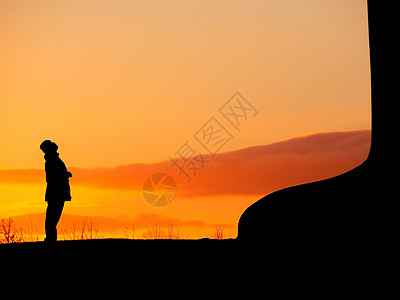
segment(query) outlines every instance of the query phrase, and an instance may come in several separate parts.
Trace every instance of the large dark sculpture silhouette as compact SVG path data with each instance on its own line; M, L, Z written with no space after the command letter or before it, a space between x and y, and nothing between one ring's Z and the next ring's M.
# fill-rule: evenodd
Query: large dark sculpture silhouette
M366 161L355 169L333 178L313 183L288 188L275 192L264 197L246 209L239 220L238 235L238 240L252 242L260 241L269 247L284 247L295 251L304 247L318 249L325 249L335 247L341 247L348 250L353 246L368 245L377 229L379 202L383 199L390 184L386 183L392 175L383 172L383 168L389 165L384 159L389 159L390 155L383 149L383 145L387 143L381 136L390 127L384 125L382 120L377 120L384 102L389 100L387 79L389 75L385 70L384 56L377 52L385 44L384 33L388 28L377 22L380 4L368 0L368 18L370 46L371 77L372 127L372 143L369 155Z
M48 204L46 211L45 229L46 235L45 242L50 243L57 241L57 224L60 219L64 204L65 201L70 201L71 199L69 180L72 175L67 169L63 161L59 158L59 154L57 152L58 148L57 144L48 140L44 140L40 146L40 149L44 152L47 187L46 189L45 200Z

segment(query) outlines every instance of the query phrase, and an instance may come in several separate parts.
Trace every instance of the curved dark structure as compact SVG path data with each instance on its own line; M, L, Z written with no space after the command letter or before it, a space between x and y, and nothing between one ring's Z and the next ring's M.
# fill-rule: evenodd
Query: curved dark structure
M265 196L246 209L239 220L238 241L252 241L265 243L270 246L324 246L345 247L353 245L359 245L369 240L376 229L378 211L376 205L378 201L374 196L379 192L380 197L385 197L384 193L385 189L384 183L391 175L382 171L386 163L382 160L387 155L382 148L383 140L381 133L386 126L378 118L382 109L382 101L386 101L388 91L384 82L390 75L385 72L383 59L387 59L386 55L380 55L380 46L385 45L382 34L386 26L378 21L379 11L381 3L368 1L368 20L370 48L372 121L372 141L370 153L367 159L364 163L348 172L326 180L287 188Z

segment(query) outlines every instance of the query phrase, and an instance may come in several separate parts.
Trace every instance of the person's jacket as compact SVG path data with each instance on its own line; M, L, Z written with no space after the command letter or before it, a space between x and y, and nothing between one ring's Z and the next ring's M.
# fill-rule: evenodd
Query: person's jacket
M45 197L45 202L54 201L71 201L71 197L69 181L69 177L72 177L71 173L69 173L63 161L59 157L59 153L53 153L47 154L44 157L46 161L45 164L46 179L47 185Z

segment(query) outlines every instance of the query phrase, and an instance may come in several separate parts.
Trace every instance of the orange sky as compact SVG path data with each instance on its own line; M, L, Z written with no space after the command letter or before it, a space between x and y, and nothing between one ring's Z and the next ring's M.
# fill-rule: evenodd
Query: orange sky
M188 183L184 175L179 175L178 170L170 166L169 161L152 164L132 164L111 168L69 168L72 173L71 183L73 199L66 204L65 211L69 216L63 219L64 228L71 220L82 220L83 216L88 216L97 221L102 231L111 231L107 234L121 234L124 227L134 224L137 232L155 223L162 224L165 228L170 220L184 233L194 237L203 237L213 233L217 225L224 226L225 232L235 237L237 230L237 222L243 211L262 196L285 187L327 178L343 173L360 164L368 155L370 144L370 130L355 130L315 134L296 138L264 146L256 146L234 151L221 153L215 158L207 157L210 161ZM29 220L34 220L36 228L42 228L44 203L43 199L44 183L44 171L39 169L15 169L13 170L0 170L0 195L3 207L3 215L10 216L20 215L16 219L25 224L29 224ZM153 207L146 202L141 193L143 183L147 176L156 172L166 172L172 176L177 184L178 194L171 204L165 207Z
M74 201L65 210L72 215L91 215L116 217L124 213L133 219L142 213L154 213L144 201L134 205L129 200L141 196L139 190L127 188L131 177L122 176L117 166L131 166L137 162L154 167L156 163L165 162L188 140L204 152L193 136L211 117L215 117L233 137L220 152L238 150L263 145L322 131L352 130L370 128L370 85L366 1L359 0L245 1L66 1L40 2L4 0L0 2L0 170L19 169L43 170L44 160L38 145L45 139L57 141L62 159L75 175L72 179ZM162 210L162 215L172 218L189 217L193 208L197 211L193 218L203 222L233 224L238 211L254 201L254 196L239 190L228 199L240 199L234 213L227 212L220 220L208 209L222 196L211 182L199 176L185 191L185 197L204 201L201 207L193 206L194 200L188 200L186 205L177 207L172 204ZM38 171L17 171L15 184L8 181L0 183L0 216L43 212L43 182L23 183L38 178ZM236 91L240 92L258 112L242 123L239 132L218 111ZM316 164L313 180L343 170ZM230 169L219 169L218 161L200 175L209 178L216 178ZM243 186L261 193L258 182L244 176L241 180ZM365 149L348 157L346 168L365 155ZM107 172L116 172L125 179L121 181L109 180ZM146 172L133 178L132 185L140 186ZM224 183L240 189L240 184L229 180ZM305 178L300 168L294 179ZM261 180L274 182L265 172ZM105 185L115 185L105 190L98 185Z

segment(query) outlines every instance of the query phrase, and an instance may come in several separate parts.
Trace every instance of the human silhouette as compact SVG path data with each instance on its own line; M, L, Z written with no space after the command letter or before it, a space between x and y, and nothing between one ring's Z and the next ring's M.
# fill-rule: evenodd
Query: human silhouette
M64 204L65 201L71 201L69 178L73 176L67 169L63 161L59 157L59 153L57 153L58 148L57 144L49 140L46 140L41 143L40 148L44 153L46 178L47 186L45 196L45 200L47 203L45 226L46 237L44 241L51 244L57 240L57 224L60 219Z

